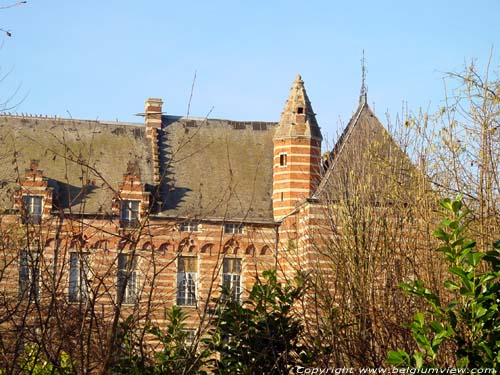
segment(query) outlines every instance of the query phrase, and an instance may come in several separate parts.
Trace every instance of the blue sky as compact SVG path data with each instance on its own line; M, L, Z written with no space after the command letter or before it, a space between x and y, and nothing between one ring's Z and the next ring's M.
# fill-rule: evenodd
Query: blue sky
M373 1L296 1L292 0L208 1L30 0L25 5L0 11L0 25L14 34L11 38L5 37L0 51L2 72L10 72L0 87L1 98L9 98L17 87L22 86L13 102L27 96L14 111L52 116L125 121L143 121L133 114L142 112L146 97L162 97L165 103L164 110L169 114L186 115L194 71L197 75L191 107L191 115L204 117L213 107L210 117L238 120L278 121L295 74L301 73L324 134L330 140L341 125L348 121L357 104L361 78L360 59L364 49L368 73L368 100L383 122L387 110L394 118L405 100L411 110L439 106L443 93L443 72L460 70L464 63L474 58L484 65L493 49L493 66L498 68L500 45L500 2L495 0ZM2 0L3 5L12 4Z

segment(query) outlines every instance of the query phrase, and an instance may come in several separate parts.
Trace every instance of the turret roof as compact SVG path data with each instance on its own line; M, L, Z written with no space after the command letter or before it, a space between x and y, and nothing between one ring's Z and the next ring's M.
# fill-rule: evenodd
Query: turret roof
M278 127L275 134L274 139L279 139L293 137L304 137L313 138L321 140L322 138L321 132L315 117L315 114L305 88L304 83L300 75L297 75L292 85L289 96L285 104Z

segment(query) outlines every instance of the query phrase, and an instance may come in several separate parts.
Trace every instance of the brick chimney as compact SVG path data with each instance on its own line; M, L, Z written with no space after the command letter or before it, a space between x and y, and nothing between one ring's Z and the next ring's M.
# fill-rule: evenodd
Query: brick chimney
M159 185L161 178L160 170L159 147L159 133L161 129L162 119L162 107L163 103L162 99L156 98L150 98L146 100L145 107L145 116L146 136L150 141L152 156L153 174L154 184Z

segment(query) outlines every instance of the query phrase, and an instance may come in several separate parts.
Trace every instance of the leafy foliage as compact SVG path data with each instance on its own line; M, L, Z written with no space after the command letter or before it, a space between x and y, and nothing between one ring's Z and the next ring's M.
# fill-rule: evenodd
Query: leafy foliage
M121 323L118 330L119 344L113 356L115 358L111 365L112 373L117 374L139 375L143 373L146 374L151 373L152 367L148 360L141 352L139 347L140 339L137 334L134 321L133 316L130 316Z
M116 352L111 372L117 374L177 374L189 375L213 373L218 374L280 374L287 373L291 367L302 363L306 358L305 351L300 342L303 327L301 322L293 313L294 306L303 295L305 278L296 277L296 285L283 285L277 281L276 270L263 272L263 279L254 284L248 299L241 303L236 299L224 298L216 301L218 306L212 324L213 328L202 338L199 332L192 341L186 322L188 315L181 307L173 306L167 313L168 326L164 329L150 325L145 328L152 341L159 343L158 350L148 352L141 344L145 340L140 338L134 329L134 321L131 316L123 322L121 328L120 349Z
M439 366L439 353L446 341L456 345L456 366L470 368L500 368L500 315L498 305L500 301L500 241L495 242L492 249L485 253L476 250L476 241L468 237L467 230L470 211L463 208L462 197L458 196L455 200L445 199L439 203L449 216L442 220L439 228L432 233L444 243L437 251L442 252L449 265L448 270L450 278L444 282L444 287L452 297L451 303L444 305L436 294L430 290L418 279L413 284L401 283L402 288L409 294L425 300L431 309L416 314L412 323L408 324L418 348L414 353L410 354L402 350L389 352L387 363L399 367L408 367L423 368Z
M293 316L292 310L294 305L302 295L304 291L304 279L299 276L296 280L296 286L284 285L278 282L275 271L267 271L263 273L264 281L255 283L247 300L241 304L234 300L230 300L218 312L216 327L212 333L210 345L214 352L218 353L218 358L213 360L213 371L218 374L282 374L287 373L291 367L300 364L301 360L300 356L302 348L299 339L303 329L301 322Z
M36 345L28 345L24 347L25 352L20 361L21 374L40 375L70 375L75 373L70 356L65 352L61 352L59 359L56 364L46 360L41 352L40 347ZM0 375L7 374L4 370L0 369Z
M155 365L153 373L158 375L163 374L204 374L207 372L200 370L209 354L208 350L204 348L198 348L195 339L191 345L188 341L189 337L189 333L185 322L188 316L179 306L173 306L168 312L167 317L170 323L164 333L159 327L154 327L149 331L162 343L162 351L155 355Z
M151 339L158 341L161 349L154 354L154 358L150 358L150 354L140 350L140 344L141 340L133 333L130 316L122 325L122 330L124 334L121 351L117 356L118 358L113 366L113 373L134 375L143 374L181 374L185 375L196 374L204 374L201 368L209 352L203 349L198 350L197 346L188 343L189 332L187 329L186 320L188 316L180 307L174 305L167 313L167 318L168 324L165 330L157 326L150 325L146 327L147 333L151 335Z

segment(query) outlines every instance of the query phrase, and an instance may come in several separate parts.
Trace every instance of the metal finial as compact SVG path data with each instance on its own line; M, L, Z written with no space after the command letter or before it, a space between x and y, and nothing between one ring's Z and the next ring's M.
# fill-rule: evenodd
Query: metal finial
M366 103L367 99L367 95L366 76L367 71L366 66L366 62L364 53L364 49L363 48L362 55L361 63L362 67L362 83L360 93L360 102L364 104Z

